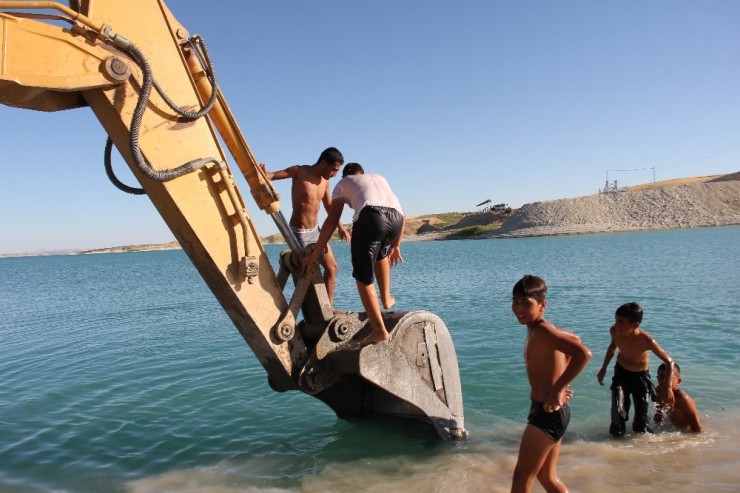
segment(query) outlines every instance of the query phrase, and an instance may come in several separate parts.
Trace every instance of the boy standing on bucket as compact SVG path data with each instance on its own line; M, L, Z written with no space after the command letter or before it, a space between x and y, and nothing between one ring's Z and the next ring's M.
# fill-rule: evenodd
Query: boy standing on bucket
M651 351L667 365L667 381L671 382L673 370L673 360L647 332L639 329L642 319L643 311L639 304L632 302L624 304L617 309L615 315L615 323L610 329L611 341L607 349L603 364L597 375L598 382L602 385L608 364L618 348L611 388L612 393L610 434L619 437L625 435L631 402L630 398L634 399L635 409L632 429L637 433L647 432L648 403L655 391L649 372L649 352ZM669 384L661 387L660 403L671 406L674 404L674 394Z
M535 476L547 492L566 492L567 489L557 475L557 466L562 438L570 421L570 410L568 402L573 393L567 387L585 367L591 358L591 352L576 335L554 326L544 318L547 286L541 278L527 274L513 286L512 310L519 323L527 326L527 336L525 344L525 364L531 388L530 396L532 403L525 429L521 441L517 463L513 475L511 493L530 492Z
M321 203L328 212L331 205L331 200L329 192L329 180L336 175L344 162L343 156L339 150L330 146L321 153L316 163L309 165L295 165L280 171L268 172L264 164L260 165L267 178L271 180L292 179L291 195L293 208L289 224L301 247L317 242L320 232L318 224L318 216ZM338 265L329 244L321 252L320 261L324 268L324 280L329 300L333 307L333 301ZM337 224L339 236L348 242L350 236L342 224Z
M405 226L405 217L399 200L384 177L375 173L365 174L363 167L358 163L349 163L343 169L342 178L333 189L331 207L313 251L302 260L305 269L317 261L317 250L327 245L333 230L338 225L345 204L354 210L351 246L352 275L355 279L359 295L372 329L371 334L359 342L362 346L387 341L390 336L384 323L374 282L377 277L381 300L385 309L390 309L396 302L390 292L390 268L403 261L400 248Z

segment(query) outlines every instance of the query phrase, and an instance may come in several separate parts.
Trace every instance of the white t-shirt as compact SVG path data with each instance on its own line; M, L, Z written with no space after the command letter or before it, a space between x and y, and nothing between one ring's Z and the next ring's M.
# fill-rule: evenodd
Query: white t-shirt
M343 178L338 182L333 191L332 195L332 199L341 199L354 210L353 218L353 222L358 220L361 210L366 206L386 207L395 209L403 215L403 211L400 202L383 176L374 173L364 174L350 175Z

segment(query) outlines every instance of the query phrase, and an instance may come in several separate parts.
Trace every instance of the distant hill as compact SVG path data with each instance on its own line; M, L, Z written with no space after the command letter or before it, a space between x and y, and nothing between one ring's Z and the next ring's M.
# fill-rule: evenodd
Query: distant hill
M77 251L76 254L89 254L112 253L121 253L146 251L172 250L181 248L177 241L173 241L165 244L145 244L121 246Z
M495 230L508 218L510 213L502 212L453 212L407 217L404 235L405 241L413 241L442 239L453 236L465 236L467 232L471 235ZM263 242L267 244L274 243L284 243L283 235L277 234L262 238ZM343 225L351 233L352 223Z
M453 212L407 217L405 241L417 241L447 239L556 235L648 229L663 229L740 224L740 171L732 174L704 176L668 180L628 187L625 191L526 204L518 210L507 212ZM179 243L175 241L169 243L131 245L76 251L52 252L39 252L0 256L21 256L51 254L82 254L115 253L180 249ZM262 238L264 244L284 243L282 236L278 234ZM351 223L346 228L351 231Z
M728 175L699 177L687 179L671 180L631 187L625 191L527 204L523 206L497 230L486 236L491 237L512 237L584 234L610 232L734 225L740 224L740 172Z

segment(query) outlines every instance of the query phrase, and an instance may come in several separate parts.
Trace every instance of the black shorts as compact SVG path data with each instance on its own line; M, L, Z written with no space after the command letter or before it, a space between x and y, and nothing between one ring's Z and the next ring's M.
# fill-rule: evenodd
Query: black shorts
M559 441L564 435L570 420L570 411L568 403L558 411L550 413L546 413L543 407L543 403L532 400L532 403L528 417L528 424L532 425L539 428L555 442Z
M351 239L351 257L353 269L353 277L358 281L365 284L372 284L374 280L374 265L376 261L381 260L387 256L390 244L400 235L403 224L403 215L395 209L385 207L367 206L362 209L358 218L353 224Z

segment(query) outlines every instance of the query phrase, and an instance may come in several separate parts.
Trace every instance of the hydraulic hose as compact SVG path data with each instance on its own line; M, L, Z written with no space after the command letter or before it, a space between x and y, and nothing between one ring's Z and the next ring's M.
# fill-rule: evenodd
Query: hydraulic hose
M112 140L108 136L106 143L104 154L105 171L110 181L121 191L134 195L143 195L146 193L144 189L129 186L120 181L115 175L113 170L111 157L113 144Z
M139 141L142 119L150 98L152 88L155 84L150 64L140 49L129 40L108 30L104 30L103 34L108 41L128 54L142 70L142 83L137 102L133 114L129 130L130 134L129 143L132 157L137 168L149 179L161 182L168 181L192 172L202 167L209 162L220 162L215 158L211 157L193 160L169 170L155 170L147 160L141 150ZM191 119L199 118L207 113L212 107L216 99L214 89L214 95L206 106L197 112L188 112L179 107L164 95L164 91L157 85L157 90L163 97L169 106L179 114ZM206 54L205 44L199 36L197 40L203 50L211 75L212 83L215 84L215 79L210 61Z
M152 81L155 88L167 105L174 111L187 119L194 120L206 115L213 107L217 98L217 87L216 76L204 41L198 34L190 39L190 44L194 46L197 43L201 50L206 67L206 74L212 85L213 89L209 102L200 110L196 112L192 112L184 109L176 104L169 98L154 77ZM198 53L197 48L194 52Z
M130 42L124 49L137 63L142 70L143 76L142 85L130 126L130 148L132 156L137 167L145 176L155 181L168 181L192 172L196 170L195 164L199 163L202 168L202 160L191 161L169 170L155 170L144 156L141 150L139 141L141 122L149 100L153 83L151 67L148 61L139 48Z

